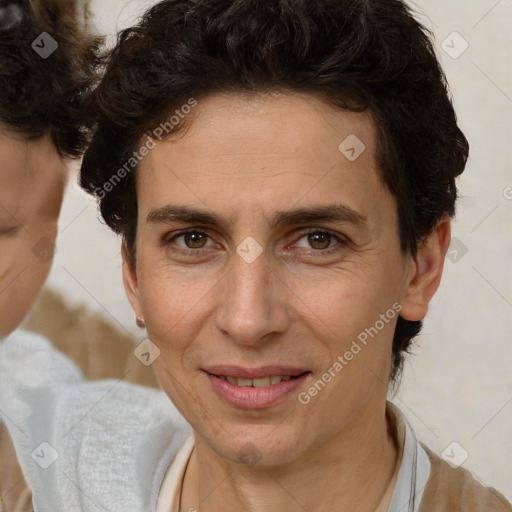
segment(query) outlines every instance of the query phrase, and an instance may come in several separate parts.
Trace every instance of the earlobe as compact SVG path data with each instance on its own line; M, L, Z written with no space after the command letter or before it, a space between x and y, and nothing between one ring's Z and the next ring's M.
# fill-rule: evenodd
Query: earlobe
M399 315L406 320L415 321L421 320L426 316L429 303L439 287L442 275L446 253L450 244L451 236L450 218L446 213L425 240L419 247L416 255L413 260L412 269L407 281L405 295L402 301L403 308Z
M123 260L122 267L123 283L126 295L135 314L136 318L143 319L144 317L140 301L138 284L136 272L129 262L126 254L126 250L123 244L122 256Z

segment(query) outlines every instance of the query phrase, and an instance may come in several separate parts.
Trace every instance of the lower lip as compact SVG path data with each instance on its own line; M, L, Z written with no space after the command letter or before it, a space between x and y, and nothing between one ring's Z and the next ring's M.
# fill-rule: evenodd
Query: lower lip
M296 378L266 387L261 388L237 386L211 374L207 374L214 391L229 404L237 408L250 409L259 409L271 406L297 390L303 383L309 374L305 373Z

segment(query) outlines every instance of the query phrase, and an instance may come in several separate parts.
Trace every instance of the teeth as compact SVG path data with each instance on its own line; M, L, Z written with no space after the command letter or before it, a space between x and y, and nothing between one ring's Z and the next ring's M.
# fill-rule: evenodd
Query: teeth
M252 385L259 388L266 387L270 386L270 379L271 378L268 377L264 378L252 379Z
M244 387L254 387L261 388L266 387L280 383L282 381L287 381L291 379L291 376L274 376L262 378L250 379L240 378L236 378L228 376L221 376L219 377L233 385Z

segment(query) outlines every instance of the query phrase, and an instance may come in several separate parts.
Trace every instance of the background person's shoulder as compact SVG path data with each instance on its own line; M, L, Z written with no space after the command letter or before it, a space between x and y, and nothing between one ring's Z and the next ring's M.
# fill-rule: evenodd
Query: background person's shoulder
M112 318L98 312L91 311L89 307L69 304L60 293L49 288L44 288L23 326L24 329L44 336L60 352L70 358L82 373L86 380L97 380L115 378L141 385L156 388L161 388L151 365L145 366L134 354L134 350L141 340L125 329Z
M28 486L32 489L35 510L45 511L94 510L83 503L83 496L88 496L92 503L103 503L110 512L123 512L127 510L153 510L163 476L177 450L191 433L190 427L174 406L164 391L129 383L117 378L87 382L71 360L55 349L44 337L28 332L18 331L2 342L0 349L0 408L5 414L5 420ZM61 485L54 485L64 473L68 477Z
M422 500L420 505L419 512L512 512L512 505L494 488L486 487L477 481L469 471L461 467L454 468L427 447L422 444L430 459L431 469L428 481L424 491Z

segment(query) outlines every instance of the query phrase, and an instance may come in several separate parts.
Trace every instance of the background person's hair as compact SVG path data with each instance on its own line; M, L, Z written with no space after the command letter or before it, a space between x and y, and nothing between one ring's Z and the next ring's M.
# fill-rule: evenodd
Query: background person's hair
M91 88L94 72L99 63L98 54L100 39L86 33L87 4L78 7L78 0L0 0L0 128L15 133L28 140L49 135L60 156L77 157L82 153L87 141L83 123L83 107L86 94ZM32 48L32 43L44 32L48 33L58 43L58 47L49 57L44 58Z
M193 97L197 100L216 92L266 93L291 91L314 94L336 107L357 112L369 111L376 124L378 135L378 162L382 180L396 199L402 251L415 255L418 247L444 214L454 215L457 193L455 178L463 172L468 155L468 143L458 126L444 75L436 57L431 35L414 17L402 0L266 0L260 3L249 0L164 0L149 10L138 25L123 31L109 57L104 77L92 96L90 110L94 136L82 164L81 185L87 192L98 195L102 216L108 225L123 237L125 251L131 264L135 264L137 201L133 171L107 194L102 187L136 152L142 138ZM423 324L399 319L394 336L391 378L397 384L403 364L403 356ZM174 131L180 130L187 124L185 119Z

